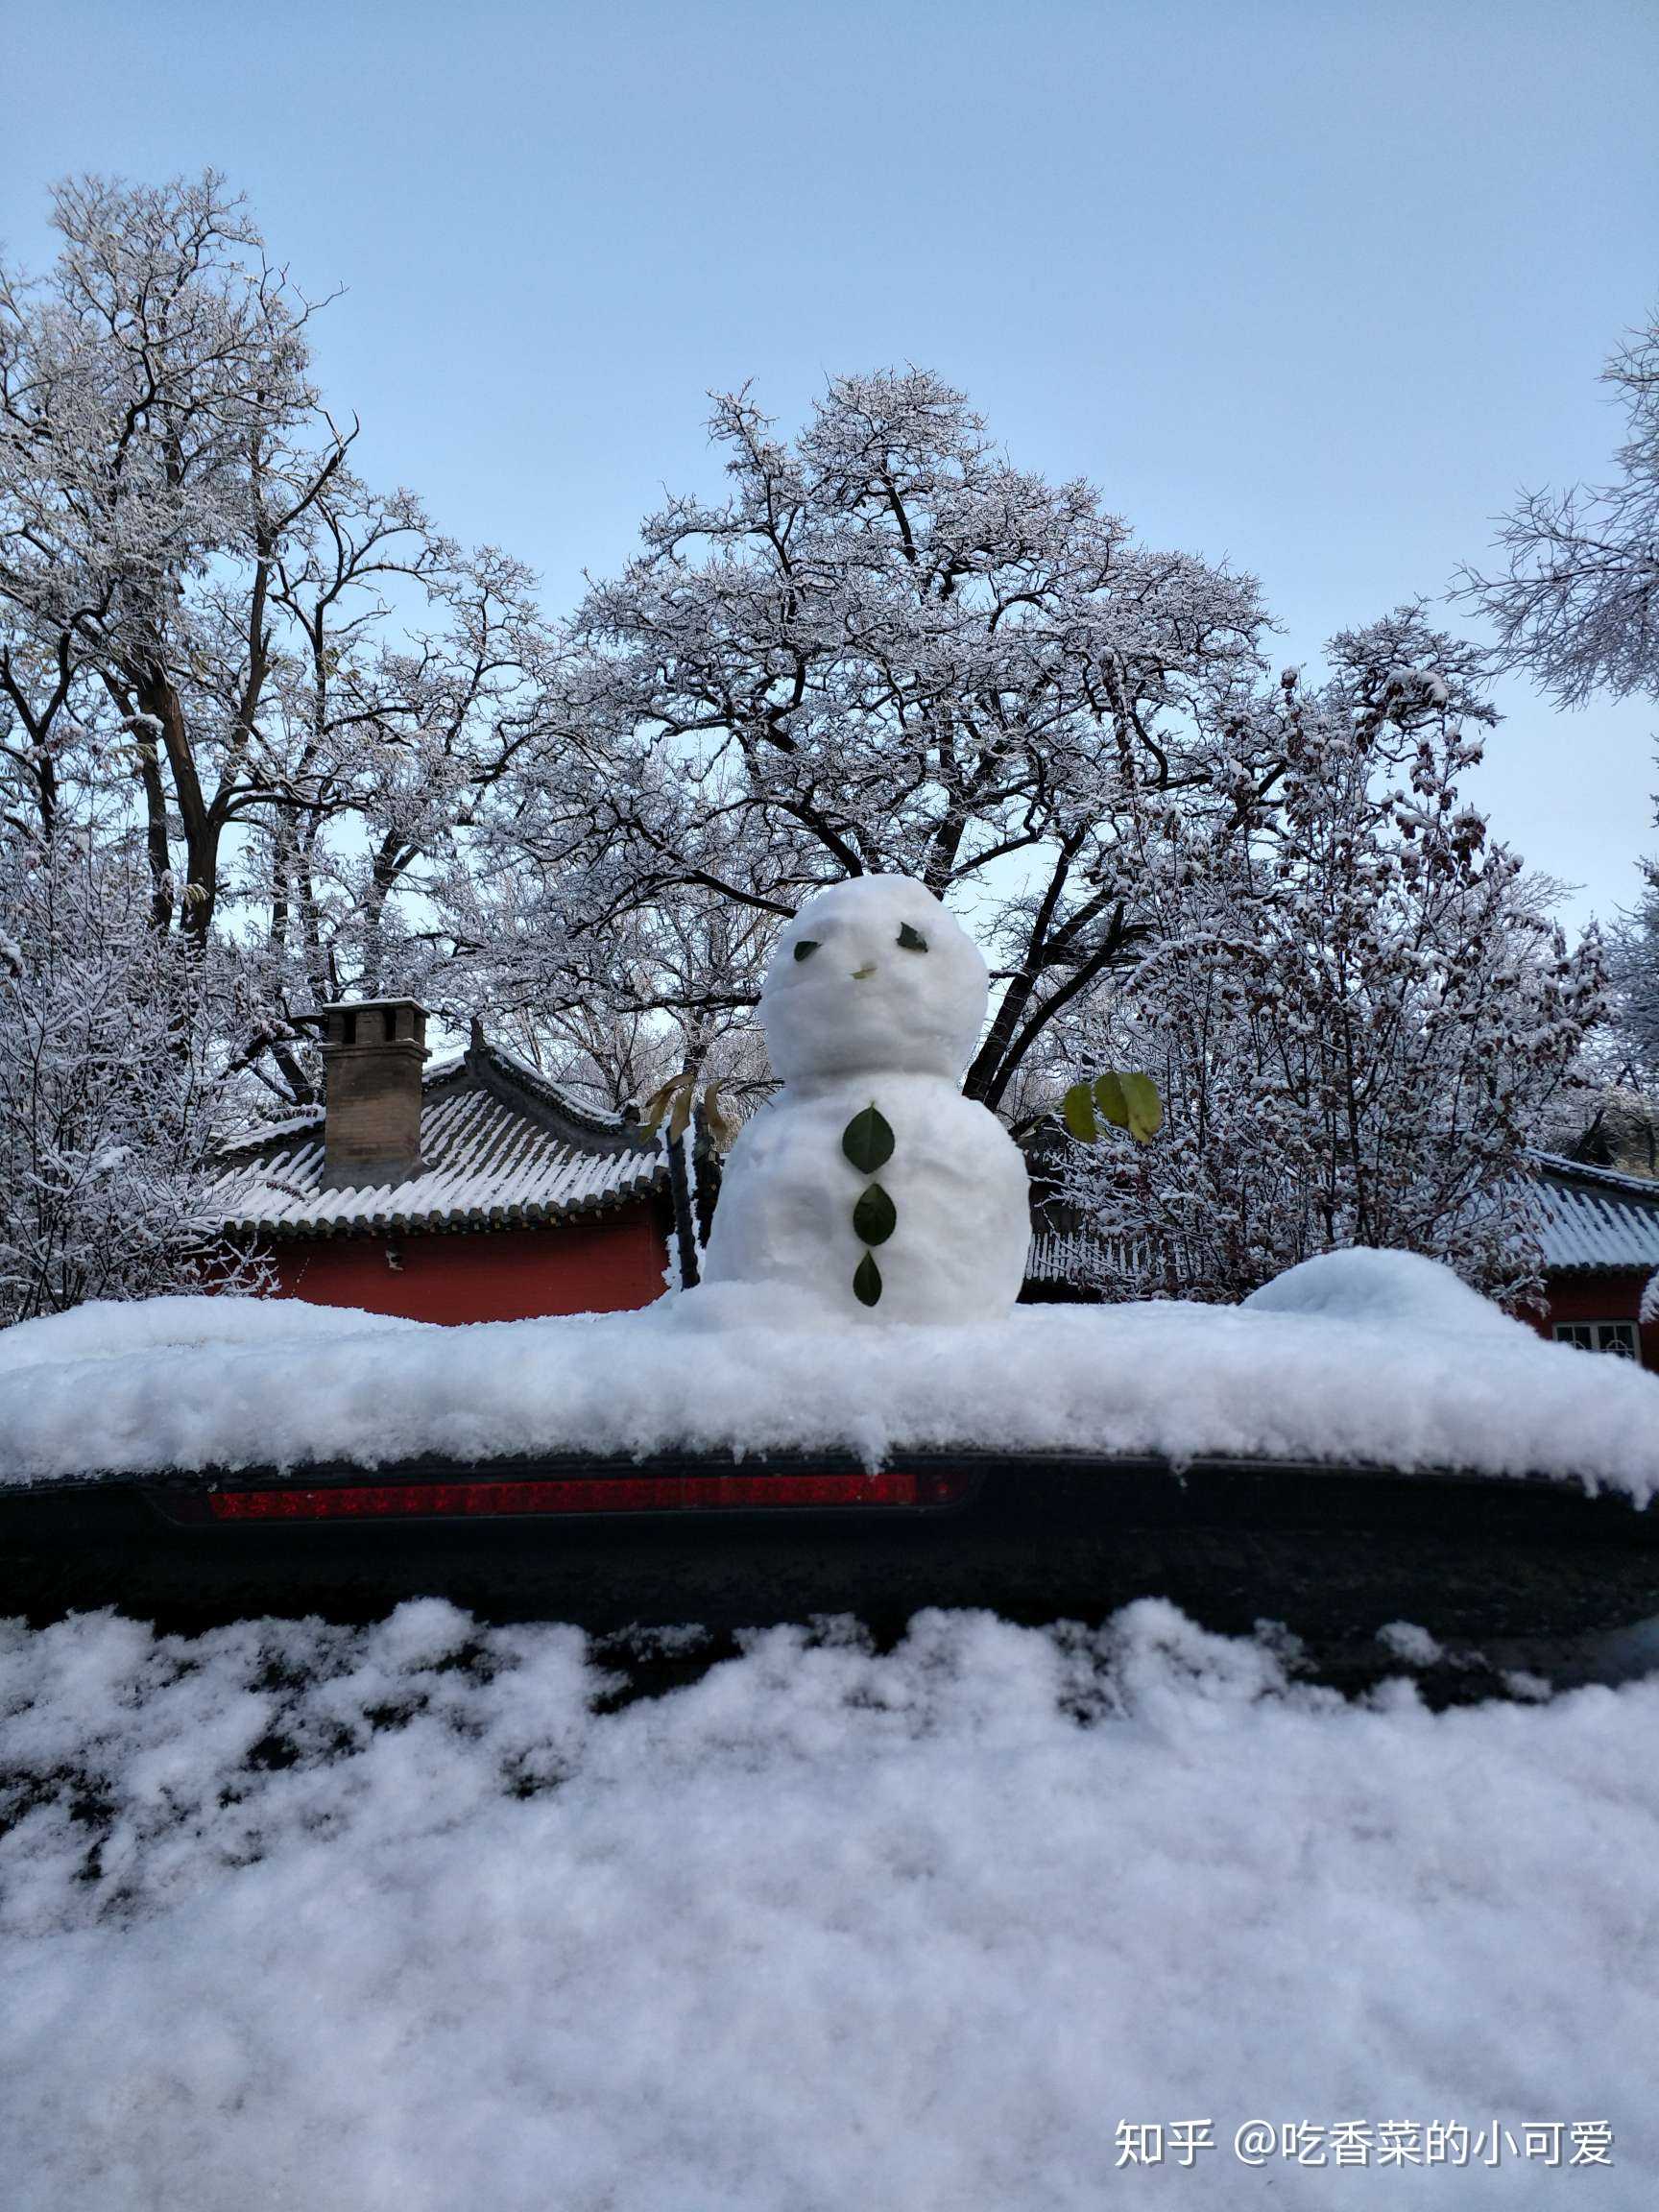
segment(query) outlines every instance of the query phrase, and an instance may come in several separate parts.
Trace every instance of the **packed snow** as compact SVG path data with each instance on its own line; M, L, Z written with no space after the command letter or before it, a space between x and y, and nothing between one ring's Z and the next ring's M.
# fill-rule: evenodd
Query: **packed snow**
M1094 1308L1023 1307L1001 1321L962 1327L827 1328L816 1301L792 1303L783 1287L710 1284L639 1312L445 1328L283 1301L181 1298L94 1307L0 1333L0 1480L15 1482L105 1473L390 1463L426 1454L464 1460L554 1453L851 1451L872 1466L901 1448L1166 1455L1177 1462L1219 1455L1564 1477L1648 1500L1659 1478L1659 1380L1631 1363L1546 1342L1466 1289L1445 1268L1411 1256L1354 1251L1305 1263L1238 1310L1166 1302Z
M0 1330L0 1381L36 1369L192 1350L321 1343L339 1335L343 1318L339 1310L294 1302L274 1302L259 1298L169 1295L125 1302L93 1302ZM356 1337L406 1328L397 1318L353 1310L344 1317Z
M1580 2205L1647 2212L1659 2176L1652 2056L1659 2040L1659 1679L1431 1714L1401 1679L1356 1705L1293 1677L1283 1643L1218 1640L1151 1600L1098 1629L1022 1630L982 1615L925 1614L885 1656L844 1627L772 1630L684 1689L608 1711L608 1677L573 1629L485 1627L429 1599L367 1631L267 1620L179 1640L108 1614L0 1633L10 1831L0 1842L0 2116L10 2212L301 2206L368 2212L779 2211L1066 2212L1106 2204L1449 2207Z

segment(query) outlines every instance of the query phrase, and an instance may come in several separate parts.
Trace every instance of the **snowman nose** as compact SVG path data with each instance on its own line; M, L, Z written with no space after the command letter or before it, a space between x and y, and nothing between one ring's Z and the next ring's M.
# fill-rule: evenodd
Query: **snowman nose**
M852 980L866 980L877 973L877 963L873 960L869 960L861 967L852 972Z

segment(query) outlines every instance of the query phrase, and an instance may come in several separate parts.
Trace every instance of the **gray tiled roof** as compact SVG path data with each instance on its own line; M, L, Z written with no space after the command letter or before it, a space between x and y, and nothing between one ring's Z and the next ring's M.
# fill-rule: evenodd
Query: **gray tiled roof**
M323 1116L319 1110L228 1149L226 1169L212 1190L213 1212L228 1230L282 1238L346 1235L393 1229L447 1230L542 1225L605 1210L667 1189L667 1169L661 1146L621 1122L589 1115L530 1068L488 1045L429 1071L423 1089L421 1172L397 1184L350 1189L325 1189Z
M1659 1270L1659 1183L1580 1164L1556 1155L1533 1153L1531 1193L1541 1228L1544 1267L1551 1273ZM1132 1282L1151 1272L1150 1249L1139 1246L1110 1246L1085 1230L1065 1234L1049 1233L1038 1228L1027 1265L1027 1280L1078 1284L1098 1283L1119 1273Z
M1557 1156L1538 1154L1532 1157L1537 1173L1536 1199L1542 1219L1544 1265L1552 1272L1659 1269L1659 1183L1582 1165Z

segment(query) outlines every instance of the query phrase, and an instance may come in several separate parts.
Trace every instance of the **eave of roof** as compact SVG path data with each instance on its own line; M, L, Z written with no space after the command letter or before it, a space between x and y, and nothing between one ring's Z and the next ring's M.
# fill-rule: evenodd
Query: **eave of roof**
M394 1234L446 1235L519 1229L549 1229L619 1212L642 1200L661 1194L655 1185L615 1195L603 1195L565 1205L502 1205L440 1211L361 1208L334 1218L225 1214L217 1225L229 1238L254 1237L276 1241L314 1241ZM378 1194L373 1191L356 1191L343 1194L369 1201Z
M1659 1178L1647 1178L1606 1168L1539 1150L1532 1150L1526 1156L1544 1181L1580 1181L1613 1190L1659 1208Z

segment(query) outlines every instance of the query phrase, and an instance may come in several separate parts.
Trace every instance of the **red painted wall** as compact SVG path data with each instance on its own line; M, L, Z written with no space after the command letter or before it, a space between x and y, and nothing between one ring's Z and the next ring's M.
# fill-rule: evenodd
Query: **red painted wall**
M279 1280L276 1294L325 1306L353 1308L426 1321L461 1323L644 1307L663 1294L667 1246L655 1209L648 1206L553 1227L433 1235L366 1236L277 1243L267 1249ZM402 1263L389 1264L390 1250Z
M1586 1276L1562 1275L1550 1278L1547 1283L1548 1310L1542 1314L1528 1312L1523 1315L1543 1336L1551 1337L1555 1324L1590 1321L1637 1321L1647 1271L1637 1270L1603 1273ZM1648 1324L1639 1329L1643 1366L1659 1371L1659 1324Z

